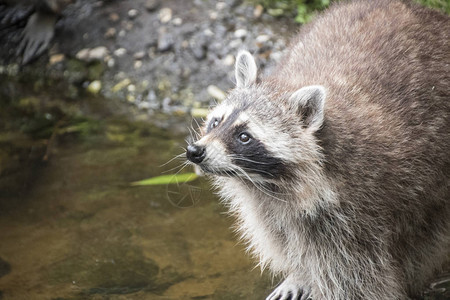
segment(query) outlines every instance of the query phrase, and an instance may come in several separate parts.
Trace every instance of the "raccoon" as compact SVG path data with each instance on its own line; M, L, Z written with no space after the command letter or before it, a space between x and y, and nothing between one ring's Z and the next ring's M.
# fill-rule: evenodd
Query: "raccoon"
M302 28L271 75L259 80L256 61L248 51L241 51L237 54L235 69L236 86L222 103L211 111L201 131L201 138L187 147L187 158L211 176L229 210L236 216L238 233L248 244L248 248L259 260L259 265L286 279L266 299L347 299L407 299L419 296L425 284L444 262L450 246L450 116L450 17L406 1L373 0L339 3Z

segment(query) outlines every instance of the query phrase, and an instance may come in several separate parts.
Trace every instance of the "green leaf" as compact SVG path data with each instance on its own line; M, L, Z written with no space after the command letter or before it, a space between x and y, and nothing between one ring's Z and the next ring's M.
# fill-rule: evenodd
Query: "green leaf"
M150 178L130 183L131 186L137 186L158 185L174 184L190 182L198 178L198 175L194 173L182 173L184 174L168 175L164 175Z

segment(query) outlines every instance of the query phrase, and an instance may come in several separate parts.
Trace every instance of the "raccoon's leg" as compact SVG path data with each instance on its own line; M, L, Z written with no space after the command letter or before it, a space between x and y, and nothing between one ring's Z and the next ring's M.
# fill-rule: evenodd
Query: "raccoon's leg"
M265 299L268 300L311 300L310 295L311 292L309 288L302 285L294 276L290 275Z

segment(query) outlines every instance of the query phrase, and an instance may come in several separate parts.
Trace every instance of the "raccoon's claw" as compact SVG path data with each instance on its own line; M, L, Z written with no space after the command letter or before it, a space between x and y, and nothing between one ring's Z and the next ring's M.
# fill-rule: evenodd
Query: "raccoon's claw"
M311 300L310 295L310 290L305 288L299 284L295 281L288 278L278 286L265 300Z

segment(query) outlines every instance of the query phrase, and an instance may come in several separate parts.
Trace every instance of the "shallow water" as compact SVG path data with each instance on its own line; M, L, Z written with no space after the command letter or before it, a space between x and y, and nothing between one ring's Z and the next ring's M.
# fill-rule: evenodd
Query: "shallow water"
M224 214L224 208L209 190L209 186L203 178L192 183L178 186L129 187L130 182L158 175L182 163L178 160L158 168L183 150L184 136L174 136L163 130L118 120L101 122L98 133L88 137L70 136L61 138L54 147L47 163L36 166L27 180L32 183L24 190L3 191L0 200L0 299L262 299L269 291L272 282L256 269L229 228L232 220Z

